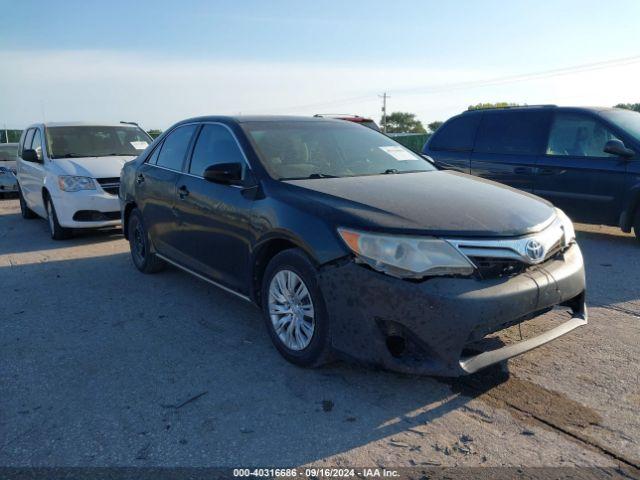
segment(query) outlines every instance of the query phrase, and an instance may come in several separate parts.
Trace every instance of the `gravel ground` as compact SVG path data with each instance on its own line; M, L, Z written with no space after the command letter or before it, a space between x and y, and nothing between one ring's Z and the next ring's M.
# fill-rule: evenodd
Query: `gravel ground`
M50 241L44 220L21 220L17 200L0 200L0 291L3 295L0 343L0 466L271 466L328 465L355 466L585 466L637 468L640 463L640 365L640 289L640 247L631 236L607 227L577 226L588 269L590 324L502 366L459 381L411 377L339 363L317 370L303 370L286 363L271 346L257 308L173 268L149 277L136 271L129 259L128 245L118 231L83 233L64 243Z

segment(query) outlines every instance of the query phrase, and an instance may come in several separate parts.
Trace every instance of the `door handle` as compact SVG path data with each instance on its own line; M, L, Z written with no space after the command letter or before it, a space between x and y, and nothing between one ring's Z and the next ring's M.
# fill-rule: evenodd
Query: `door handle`
M189 195L189 191L185 185L181 185L183 186L179 187L178 192L180 199L184 199L185 198Z
M529 175L533 173L533 169L530 167L515 167L514 169L514 173L520 175Z
M138 174L136 178L136 183L139 185L143 183L145 179L143 174Z
M557 172L556 171L555 169L547 168L539 168L538 171L538 175L547 175L545 176L553 175Z

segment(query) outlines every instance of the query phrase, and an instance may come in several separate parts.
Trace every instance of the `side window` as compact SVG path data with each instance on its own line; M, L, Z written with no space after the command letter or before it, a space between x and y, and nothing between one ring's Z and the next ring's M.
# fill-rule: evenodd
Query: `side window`
M157 162L158 157L163 145L159 144L154 150L147 160L147 163L155 165Z
M484 112L479 129L474 151L480 153L508 154L521 155L534 155L543 154L548 122L548 112L534 111L505 111L497 112Z
M40 131L36 129L33 136L33 140L30 148L34 150L35 150L39 160L43 160L42 147L42 141Z
M462 116L456 117L448 121L437 130L429 146L435 150L462 151L468 151L472 150L478 126L481 116L480 114L463 114Z
M26 134L25 137L20 154L22 154L22 150L26 150L31 148L32 141L34 134L35 129L29 129Z
M202 176L206 168L214 164L225 163L240 163L244 166L244 159L241 150L231 132L225 126L217 125L205 124L202 129L195 145L190 165L189 172L195 175Z
M605 126L596 119L581 114L565 113L558 113L555 117L551 129L547 149L547 155L593 157L610 157L615 155L608 154L603 151L606 142L617 137Z
M182 170L183 161L185 157L192 137L197 127L196 125L185 125L177 128L165 139L157 159L156 165L178 171Z

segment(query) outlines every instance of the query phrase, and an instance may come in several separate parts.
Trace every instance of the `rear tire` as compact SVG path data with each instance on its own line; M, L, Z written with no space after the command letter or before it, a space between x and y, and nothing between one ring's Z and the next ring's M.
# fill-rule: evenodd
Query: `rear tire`
M47 214L47 219L49 227L51 238L55 240L62 240L70 238L72 234L72 229L62 227L59 223L55 208L51 199L47 194L44 199L45 201L45 207Z
M331 354L330 324L323 296L318 283L316 269L304 252L298 249L291 249L278 253L268 264L262 281L261 298L263 316L271 339L279 353L288 361L301 367L317 367L329 362Z
M20 205L21 215L23 219L33 219L37 217L37 215L28 207L20 189L18 191L19 201Z
M137 269L146 274L155 273L162 270L166 267L166 263L152 252L151 245L148 233L145 228L142 220L142 216L139 210L136 208L131 211L128 223L128 235L130 246L132 260Z

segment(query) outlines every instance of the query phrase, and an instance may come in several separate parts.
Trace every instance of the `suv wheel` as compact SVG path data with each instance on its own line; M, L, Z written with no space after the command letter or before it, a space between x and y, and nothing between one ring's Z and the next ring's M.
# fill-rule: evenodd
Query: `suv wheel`
M162 270L167 264L152 252L150 246L150 240L142 221L142 215L136 207L130 214L128 225L128 235L132 259L134 264L141 272L150 274Z
M18 191L21 214L22 218L27 219L31 219L36 218L37 215L28 207L20 189Z
M281 252L274 257L268 265L263 278L261 295L263 316L272 341L283 357L296 365L307 367L315 367L326 363L330 356L329 318L327 314L323 296L318 284L316 270L310 260L301 250L293 249Z
M51 238L55 240L63 240L69 238L71 235L72 230L68 228L63 227L59 224L56 212L51 198L47 195L45 198L45 207L47 214L47 218L50 231Z

